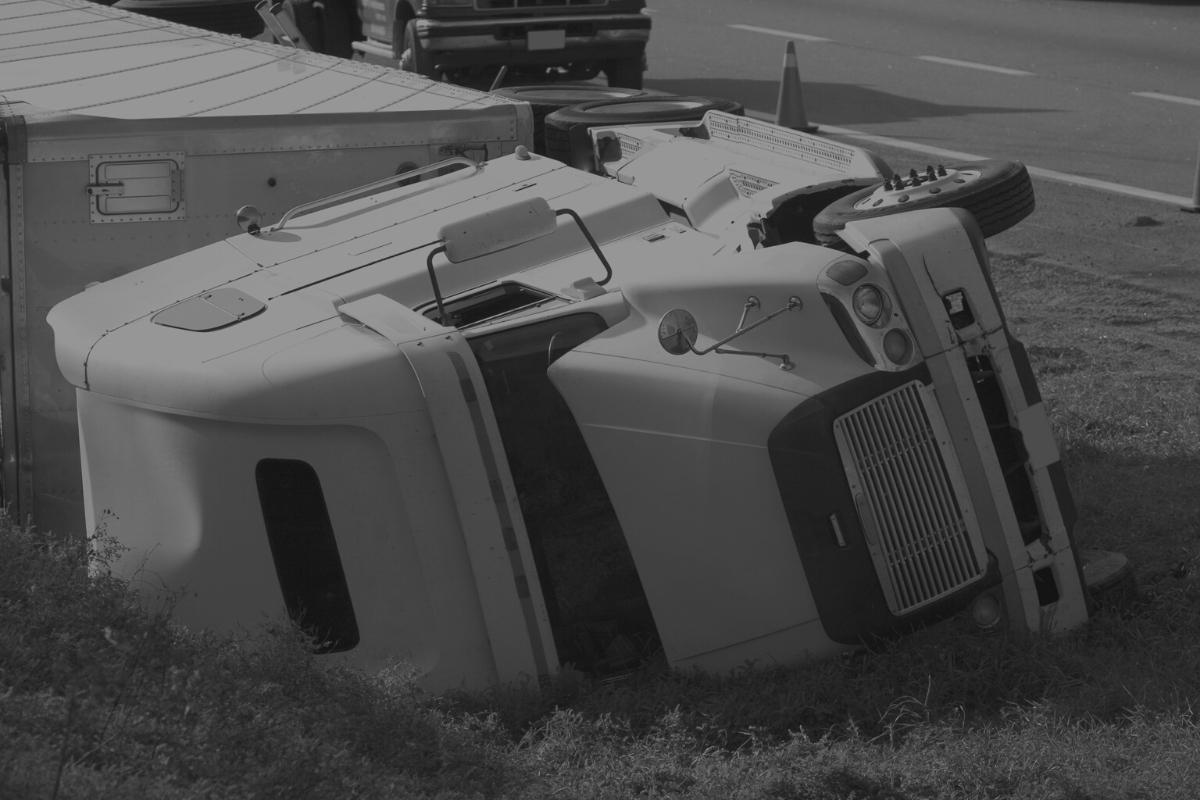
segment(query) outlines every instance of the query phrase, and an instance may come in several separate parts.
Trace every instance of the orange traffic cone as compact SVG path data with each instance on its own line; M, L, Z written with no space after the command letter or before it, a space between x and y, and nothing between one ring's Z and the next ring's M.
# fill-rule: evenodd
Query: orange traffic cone
M777 103L776 124L785 127L805 132L815 132L819 127L807 121L805 113L794 41L788 41L786 49Z

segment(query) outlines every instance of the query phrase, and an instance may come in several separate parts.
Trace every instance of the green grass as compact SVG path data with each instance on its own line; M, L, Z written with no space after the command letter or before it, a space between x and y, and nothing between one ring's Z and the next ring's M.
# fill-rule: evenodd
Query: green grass
M186 635L133 603L124 585L87 569L85 553L6 523L0 526L0 798L28 798L575 798L1192 798L1200 784L1200 505L1200 326L1190 301L1032 261L998 257L993 270L1013 327L1029 347L1065 458L1080 513L1077 537L1083 545L1125 551L1136 563L1143 598L1130 609L1098 615L1084 630L1053 641L978 634L956 620L853 657L801 667L745 669L726 676L648 672L623 683L594 685L570 675L541 690L526 685L432 697L417 690L402 667L373 676L327 668L285 625L239 638Z

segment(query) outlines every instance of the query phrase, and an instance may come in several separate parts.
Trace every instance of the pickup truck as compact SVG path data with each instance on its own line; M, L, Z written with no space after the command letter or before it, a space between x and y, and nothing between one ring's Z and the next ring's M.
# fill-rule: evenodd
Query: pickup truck
M645 0L357 0L363 39L352 44L356 54L369 61L394 65L434 78L449 77L458 82L478 82L480 74L489 83L502 65L513 75L533 79L545 77L548 70L558 79L589 80L603 71L610 86L642 89L646 47L651 29L651 18L644 14Z
M483 163L461 156L421 169L422 181L307 204L273 220L243 208L242 234L102 283L58 304L50 313L59 368L76 390L89 525L103 526L130 550L113 568L146 589L173 593L180 622L226 630L285 613L310 633L319 652L366 668L406 661L431 689L545 678L566 667L614 678L648 663L717 671L827 657L961 613L981 627L1053 635L1086 622L1090 607L1068 485L1028 356L1009 329L992 285L981 223L953 199L966 190L979 207L993 173L1018 204L988 221L988 231L1014 223L1032 208L1026 170L953 165L901 176L859 148L713 110L697 121L594 129L591 171L518 149ZM833 225L823 211L849 202L852 212Z

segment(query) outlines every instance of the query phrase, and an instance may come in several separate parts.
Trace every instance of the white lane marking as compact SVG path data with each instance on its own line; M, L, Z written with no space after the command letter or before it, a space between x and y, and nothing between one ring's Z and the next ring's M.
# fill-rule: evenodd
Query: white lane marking
M1027 165L1027 170L1031 175L1063 183L1091 188L1118 194L1182 206L1192 207L1193 203L1191 198L1163 193L1080 176L1076 176L1052 170Z
M829 42L833 40L827 38L805 34L774 29L741 24L730 24L728 27L735 29L781 37L812 42Z
M928 55L922 55L915 58L928 62L992 72L1013 76L1030 76L1034 73L1026 71L968 61L959 60Z
M1154 92L1132 92L1134 96L1188 105L1200 106L1200 99L1197 99Z
M1194 205L1190 198L1070 174L1038 167L1026 165L1029 173L1034 176L1066 184L1090 188L1126 196L1190 208ZM881 136L829 125L819 125L820 131L837 134L899 149L908 150L953 160L969 161L984 160L983 156ZM747 110L747 115L773 122L776 116L763 112Z

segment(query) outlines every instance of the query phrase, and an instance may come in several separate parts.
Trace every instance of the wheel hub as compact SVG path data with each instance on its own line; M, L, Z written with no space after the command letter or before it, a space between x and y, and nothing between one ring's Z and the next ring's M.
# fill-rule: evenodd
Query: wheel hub
M975 168L960 169L938 165L937 167L927 166L924 173L919 173L912 168L906 178L898 173L854 204L855 210L863 211L892 206L900 206L943 193L978 180L982 174L980 170Z

